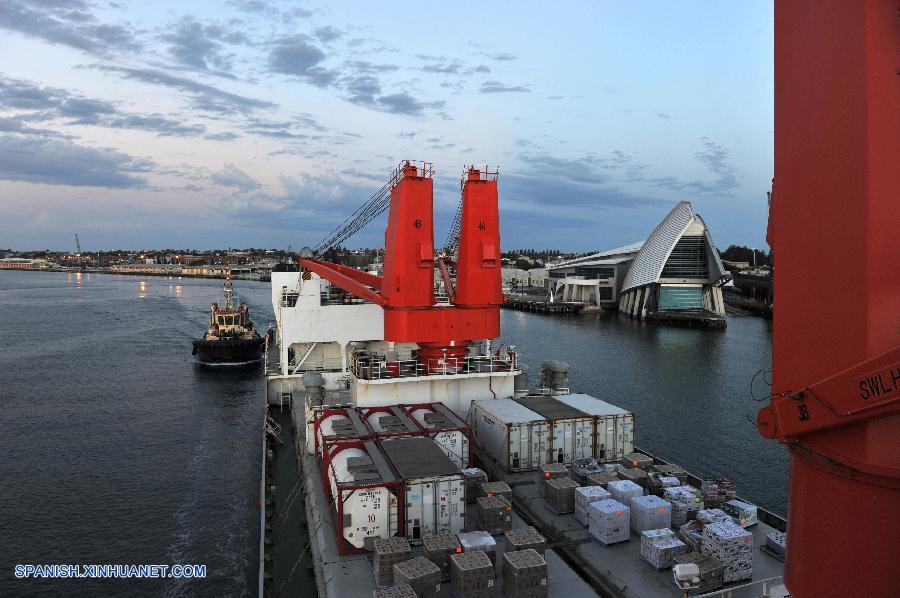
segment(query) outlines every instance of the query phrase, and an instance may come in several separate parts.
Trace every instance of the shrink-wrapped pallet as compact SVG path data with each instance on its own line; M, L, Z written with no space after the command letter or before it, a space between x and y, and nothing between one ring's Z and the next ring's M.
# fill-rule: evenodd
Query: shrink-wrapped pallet
M659 497L654 495L633 497L630 502L631 516L631 526L632 530L639 534L644 531L649 530L657 530L667 528L671 525L671 504Z
M731 523L711 523L704 527L701 549L704 554L713 558L722 564L724 569L723 578L725 583L751 579L752 573L753 539L751 533L742 527Z
M630 537L630 508L612 498L591 503L589 507L589 532L592 538L604 545L627 541Z
M586 485L593 486L599 486L606 489L609 482L619 480L617 473L611 472L596 472L588 475L586 479Z
M679 526L684 525L688 521L694 519L697 511L705 507L700 497L700 492L691 486L684 485L670 488L665 488L663 492L663 498L672 504L672 526Z
M627 468L640 468L644 470L649 470L653 465L653 459L646 455L635 452L624 455L621 464Z
M587 526L589 517L589 505L594 502L611 498L611 494L606 490L600 486L583 486L575 489L575 517L581 524Z
M644 495L644 491L642 487L632 481L626 480L619 480L617 481L612 481L607 484L607 490L611 493L611 498L620 502L626 505L630 504L630 499Z
M646 530L641 533L641 558L658 570L671 568L675 557L686 554L691 551L686 544L677 538L669 528Z

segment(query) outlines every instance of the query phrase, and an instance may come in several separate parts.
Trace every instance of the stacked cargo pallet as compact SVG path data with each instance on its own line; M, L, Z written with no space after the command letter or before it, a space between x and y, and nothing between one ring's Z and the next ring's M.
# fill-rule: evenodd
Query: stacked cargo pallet
M617 481L612 481L607 484L607 489L611 495L612 499L620 502L626 505L630 504L630 499L644 495L644 490L637 484L631 481L625 480L619 480Z
M503 590L508 598L547 598L549 589L548 578L548 568L544 557L531 548L523 551L505 552L503 560Z
M774 531L767 533L766 546L767 550L772 554L782 558L783 559L786 554L787 542L787 538L785 532Z
M646 490L648 487L648 474L643 469L637 468L625 468L618 472L618 476L620 480L624 480L631 481L640 486Z
M529 526L521 529L511 530L505 532L505 550L508 552L514 552L532 549L543 555L546 549L546 539L533 527Z
M547 480L545 488L545 497L548 508L557 515L568 513L573 513L575 510L575 490L579 484L567 476L562 478L554 478Z
M697 511L704 508L704 504L701 499L697 489L686 485L669 488L665 488L663 492L663 498L672 504L672 525L677 526L683 525L694 518Z
M680 485L684 485L688 483L687 473L681 466L666 464L653 465L652 470L662 476L669 477L675 477L680 481Z
M607 545L619 542L628 541L630 537L630 508L612 498L591 503L589 507L589 532L591 537L603 545Z
M451 585L453 594L458 597L471 598L493 598L495 594L495 566L484 552L478 550L451 555Z
M735 523L744 527L748 527L758 524L757 506L735 499L724 502L721 508L726 513L731 516Z
M441 570L442 580L450 580L450 555L462 552L462 547L456 535L452 534L442 534L423 538L423 556L438 566Z
M374 541L374 550L373 565L376 582L376 585L383 586L392 584L394 580L394 573L393 569L394 565L412 558L412 553L410 545L406 538L396 537L379 538Z
M405 584L391 587L373 591L373 598L417 598L416 594L412 588L408 585Z
M587 477L592 474L597 473L606 472L605 468L597 462L596 458L584 458L573 461L570 474L573 479L581 485L587 485Z
M703 537L703 528L710 523L722 522L731 523L732 519L729 515L720 509L701 509L697 511L695 520L690 521L678 527L678 536L690 547L692 551L701 552L701 548Z
M606 489L609 482L619 480L617 473L601 472L590 474L587 477L587 485L592 486L599 486Z
M476 510L477 522L480 529L492 534L499 534L512 528L511 517L512 505L506 498L501 495L491 495L477 498Z
M419 598L425 598L435 596L440 592L441 576L440 568L425 557L417 557L394 565L394 585L408 584Z
M575 517L581 524L587 526L589 521L589 508L590 504L597 501L611 498L611 494L606 490L597 484L596 486L586 486L575 488Z
M671 525L671 504L659 497L654 495L647 495L632 498L630 502L631 514L631 526L632 530L639 534L647 530L656 530L667 528Z
M639 468L645 470L645 471L650 470L653 465L653 459L646 455L635 452L625 454L622 460L622 465L627 468Z
M465 495L467 504L474 504L477 497L481 495L481 484L488 481L488 476L484 471L476 467L466 468L461 470L465 480Z
M478 531L466 532L458 534L458 538L464 553L474 552L479 551L484 553L492 563L496 564L496 540L487 531Z
M720 562L724 568L723 578L725 583L751 579L752 575L753 538L751 533L739 526L732 523L712 523L704 527L703 533L702 552Z
M674 476L669 476L659 472L651 472L648 474L647 485L648 494L649 493L661 495L665 488L683 485L683 482L678 478Z
M500 496L505 497L510 503L512 500L512 490L506 482L500 481L493 482L483 482L481 485L481 496L485 497Z
M546 490L546 482L553 479L568 477L569 471L567 467L560 463L548 463L540 466L540 475L539 482L541 490Z
M703 478L701 485L701 495L705 503L711 507L720 507L726 502L736 498L736 486L732 481L724 478Z
M717 508L709 508L705 509L697 510L696 519L705 525L707 524L719 522L731 522L732 518L722 510Z
M676 557L687 554L690 550L685 543L675 537L674 533L669 529L660 529L648 530L641 532L641 558L658 571L671 568Z
M699 594L710 592L723 586L724 582L724 568L721 563L706 555L696 552L692 552L674 558L674 564L696 564L700 572L700 587L695 591Z

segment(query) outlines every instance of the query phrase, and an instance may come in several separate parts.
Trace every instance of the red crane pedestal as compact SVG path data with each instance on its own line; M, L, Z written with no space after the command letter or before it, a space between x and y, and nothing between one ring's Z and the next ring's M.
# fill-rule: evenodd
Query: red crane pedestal
M898 329L900 238L896 230L900 219L900 76L900 24L896 0L793 0L775 3L775 178L770 215L770 241L775 257L772 403L757 416L762 435L785 442L790 450L791 468L785 581L792 595L802 598L838 596L900 596L900 478L900 335Z

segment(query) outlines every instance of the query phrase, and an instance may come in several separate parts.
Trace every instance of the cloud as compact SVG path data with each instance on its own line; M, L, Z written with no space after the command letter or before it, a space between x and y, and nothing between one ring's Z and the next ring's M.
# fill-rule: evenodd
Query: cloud
M332 84L337 76L337 72L318 66L326 57L324 52L301 35L297 35L289 37L282 38L271 52L268 61L269 69L274 72L298 77L318 87L327 87Z
M36 135L47 137L66 137L66 136L51 130L33 128L26 125L24 119L16 117L9 118L5 117L0 117L0 133L16 133Z
M103 122L104 126L115 128L123 128L136 129L154 132L161 136L183 136L202 135L207 129L202 125L187 125L157 114L147 116L132 114L116 118L108 119Z
M488 54L488 57L494 60L499 61L512 61L517 60L517 56L511 53L507 53L503 52L505 53L500 53Z
M90 11L91 5L81 0L68 0L57 2L45 2L29 3L18 0L4 0L0 5L0 28L16 31L28 36L44 40L52 44L66 45L86 52L102 56L124 51L135 52L141 48L141 44L136 40L134 32L128 27L121 25L99 23Z
M671 118L671 116L669 114L665 113L658 113L657 116L662 119L666 120L670 120Z
M382 73L399 70L399 66L390 64L376 64L368 61L358 60L353 60L346 63L347 67L361 74Z
M215 87L153 69L121 67L97 64L85 67L120 75L125 78L151 84L169 87L185 93L191 96L194 107L204 111L225 114L241 113L246 114L259 109L270 109L278 106L273 103L223 91Z
M165 35L161 38L170 43L169 50L170 55L180 64L194 70L234 78L229 72L232 68L232 55L223 53L223 45L216 40L221 39L231 40L230 43L240 43L248 41L246 37L242 32L230 32L220 26L205 26L198 22L192 17L183 17L171 33Z
M233 187L245 192L259 189L262 187L261 183L248 175L233 164L229 163L224 166L222 170L211 175L211 180L220 185L228 187Z
M120 189L146 186L146 179L133 173L147 171L153 164L110 149L97 149L79 145L67 140L0 135L0 180L8 180L57 185L86 186L114 188Z
M430 64L423 66L422 70L429 73L446 74L458 74L463 66L461 62L457 60L450 62L441 62L434 64Z
M205 135L205 139L217 141L228 141L233 140L239 138L239 135L231 132L223 132L219 133L209 134Z
M506 85L497 81L485 81L480 88L481 93L492 93L529 92L531 91L528 87L519 85L520 86Z
M326 43L336 40L344 34L343 32L329 25L316 28L313 33L313 36L321 42Z

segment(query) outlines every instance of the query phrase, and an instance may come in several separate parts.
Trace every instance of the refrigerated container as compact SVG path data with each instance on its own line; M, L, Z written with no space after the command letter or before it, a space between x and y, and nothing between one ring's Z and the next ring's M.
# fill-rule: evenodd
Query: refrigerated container
M320 408L313 411L312 430L307 432L307 450L311 455L320 453L325 442L341 439L350 440L366 440L371 438L371 434L357 410L351 407L339 407L335 408Z
M515 399L520 404L541 415L550 422L550 432L548 444L549 454L548 462L552 462L570 465L577 459L593 457L594 447L594 417L580 410L549 396L529 396Z
M442 534L457 534L465 528L465 479L460 469L432 439L421 437L397 437L382 441L381 445L388 460L402 483L404 508L402 515L405 522L405 534L410 543L420 543L423 537Z
M548 462L550 423L542 416L511 399L492 399L488 400L473 401L469 418L474 438L479 448L492 458L507 472L532 471Z
M611 463L621 461L624 455L634 451L634 416L631 412L586 394L570 394L566 395L556 395L551 398L594 417L594 452L592 456L600 462Z

